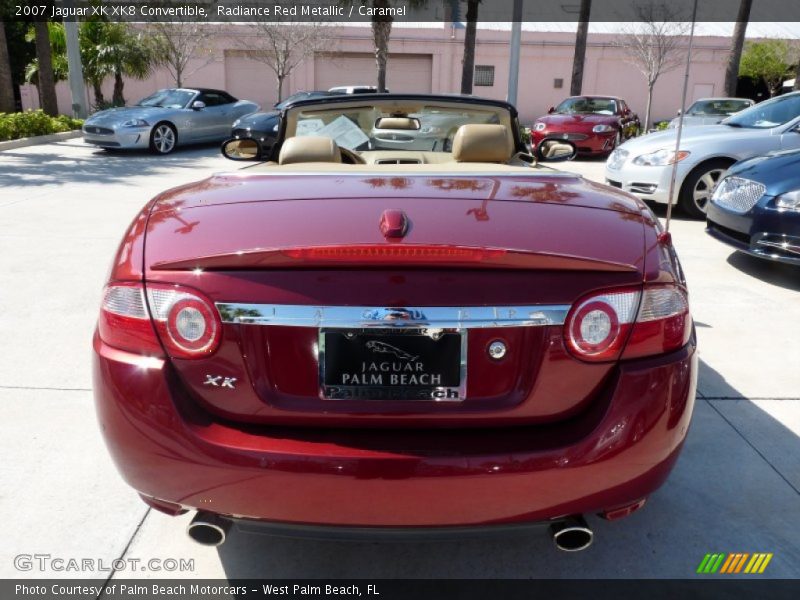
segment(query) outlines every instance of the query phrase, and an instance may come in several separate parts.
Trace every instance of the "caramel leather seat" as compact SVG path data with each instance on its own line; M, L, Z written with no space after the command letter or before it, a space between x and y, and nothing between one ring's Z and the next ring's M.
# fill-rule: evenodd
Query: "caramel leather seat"
M513 154L512 141L505 126L498 124L467 124L459 127L453 139L452 148L453 159L457 162L507 163Z
M335 141L328 137L314 136L289 137L284 141L279 154L279 164L283 165L299 163L321 162L328 163L342 163L341 151Z

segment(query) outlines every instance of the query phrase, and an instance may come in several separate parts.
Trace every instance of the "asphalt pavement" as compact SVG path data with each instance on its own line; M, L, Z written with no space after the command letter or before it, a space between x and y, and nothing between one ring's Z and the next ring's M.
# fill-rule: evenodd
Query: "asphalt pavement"
M698 400L686 447L672 476L639 513L612 524L590 516L597 540L589 550L574 554L558 553L544 534L479 541L408 543L325 542L258 536L235 532L220 549L201 547L184 535L189 516L172 518L148 509L118 476L102 442L94 414L89 356L101 290L114 252L128 223L147 200L163 189L238 166L221 157L216 146L182 149L168 157L98 151L76 140L0 152L0 339L4 342L0 364L0 455L0 514L6 516L0 553L0 577L303 577L482 577L525 578L548 577L691 577L706 552L770 552L775 555L762 577L800 578L800 269L760 261L734 252L705 235L703 223L676 217L670 230L690 283L692 309L697 324L701 363ZM559 167L602 182L602 160L564 162ZM187 570L167 572L146 568L151 558L183 560ZM56 559L93 559L95 568L66 572ZM128 566L108 570L119 557ZM25 554L51 557L25 562Z

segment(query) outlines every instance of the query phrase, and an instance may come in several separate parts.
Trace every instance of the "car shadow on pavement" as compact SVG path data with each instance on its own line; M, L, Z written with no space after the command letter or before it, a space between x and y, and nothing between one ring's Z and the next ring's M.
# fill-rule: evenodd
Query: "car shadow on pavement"
M796 266L751 256L742 252L733 251L727 259L728 264L742 272L769 284L795 291L800 291L800 266Z
M506 537L439 542L349 542L283 538L232 530L227 542L217 550L228 579L249 578L649 578L692 578L706 552L774 552L771 566L761 577L800 577L800 504L797 500L800 474L785 473L797 469L797 435L754 403L741 397L713 368L701 362L700 375L703 388L722 390L719 396L734 399L697 399L691 428L678 464L665 485L653 495L642 510L620 521L606 522L593 515L586 516L595 533L595 543L583 553L559 553L545 532Z
M180 147L169 155L157 156L145 151L118 151L110 152L100 149L89 149L90 153L72 154L55 151L17 151L11 150L0 152L0 186L29 187L70 183L112 183L131 178L166 172L178 168L197 169L197 158L221 156L218 143ZM54 146L76 146L63 143L47 145L49 150Z

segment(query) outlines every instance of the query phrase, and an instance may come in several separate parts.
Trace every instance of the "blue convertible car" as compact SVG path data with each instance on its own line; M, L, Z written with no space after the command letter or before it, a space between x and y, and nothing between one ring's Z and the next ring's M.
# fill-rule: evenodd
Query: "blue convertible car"
M731 167L717 186L707 209L707 233L738 250L761 258L800 265L800 150L790 150L741 161Z

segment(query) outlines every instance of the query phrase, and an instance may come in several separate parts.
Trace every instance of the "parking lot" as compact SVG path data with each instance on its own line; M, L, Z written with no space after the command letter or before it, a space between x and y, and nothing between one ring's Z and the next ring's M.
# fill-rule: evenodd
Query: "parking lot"
M557 553L547 535L453 542L383 544L282 539L233 532L228 542L218 549L198 546L184 534L191 514L174 519L148 509L117 475L103 444L94 414L90 362L91 338L102 288L112 255L130 219L151 196L164 189L237 167L220 156L217 146L182 149L167 157L97 151L76 140L0 152L0 334L4 346L0 366L0 399L5 415L0 431L0 510L7 520L0 552L0 577L160 577L160 571L66 572L16 569L14 556L23 553L101 561L108 566L113 559L194 559L194 570L165 574L178 577L343 577L347 578L432 577L530 578L545 577L692 577L704 554L712 552L769 552L775 555L763 577L800 578L800 270L737 254L705 235L703 223L678 216L672 223L673 238L689 281L701 361L697 403L687 445L671 478L638 514L612 524L590 515L596 541L585 553ZM587 159L557 165L602 182L603 161Z

